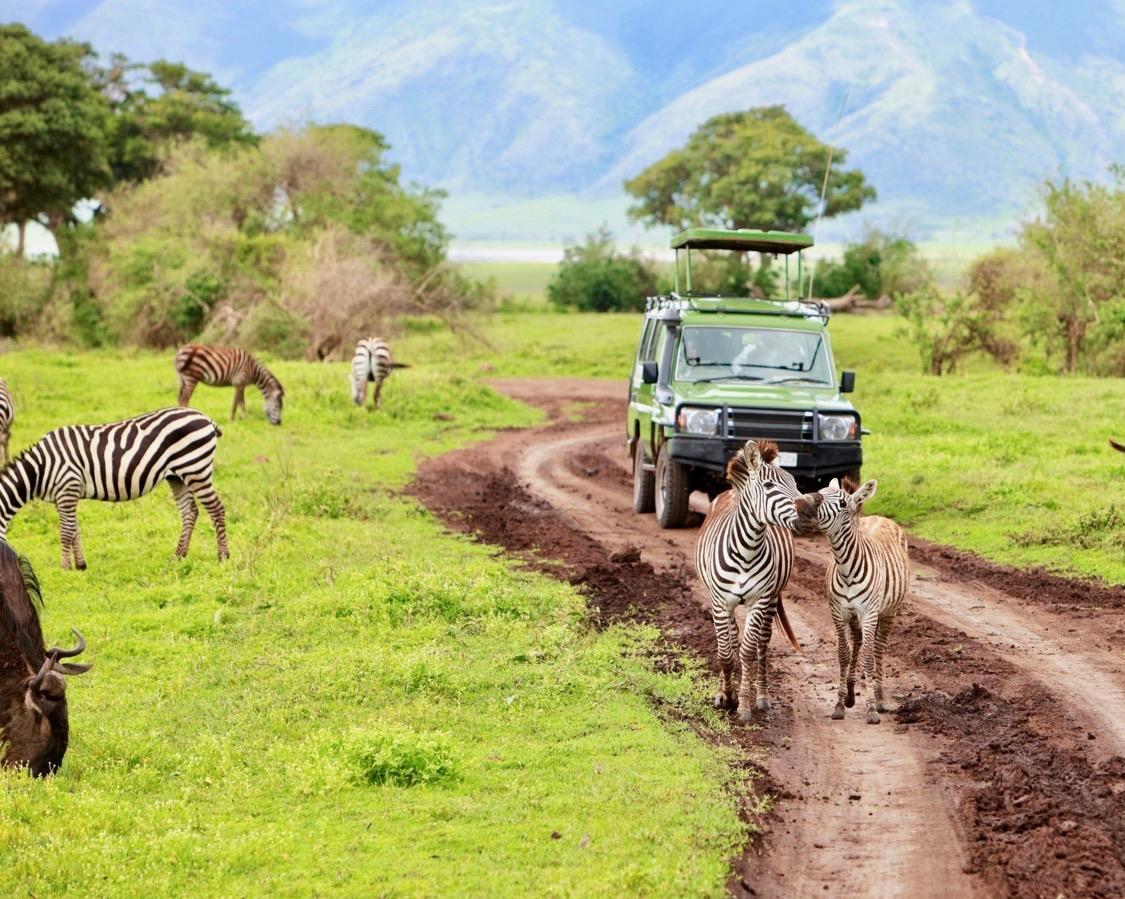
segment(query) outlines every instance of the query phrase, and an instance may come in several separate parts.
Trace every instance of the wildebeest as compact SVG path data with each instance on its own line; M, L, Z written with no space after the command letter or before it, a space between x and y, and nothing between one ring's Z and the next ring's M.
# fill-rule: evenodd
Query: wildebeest
M89 670L90 665L66 663L58 660L80 654L85 648L85 640L74 630L78 643L74 649L45 648L38 615L42 602L40 587L32 566L5 542L0 541L0 738L3 742L0 767L27 767L34 776L50 775L60 767L68 745L69 733L65 675L77 675Z

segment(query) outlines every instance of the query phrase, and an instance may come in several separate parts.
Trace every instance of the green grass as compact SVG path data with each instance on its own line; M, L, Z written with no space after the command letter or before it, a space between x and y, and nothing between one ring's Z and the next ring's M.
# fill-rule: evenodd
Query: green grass
M1016 565L1040 564L1056 572L1096 577L1125 584L1125 456L1108 447L1108 436L1125 437L1125 379L1021 375L1000 370L984 358L970 360L961 374L937 378L922 373L914 346L898 336L895 316L838 316L830 324L838 366L857 370L857 389L853 399L871 433L865 440L865 476L879 479L879 492L867 508L873 513L891 515L922 537L978 552L988 558ZM494 349L460 340L444 332L408 336L401 351L423 358L458 357L463 371L497 376L562 376L627 377L641 323L638 315L541 314L495 316L483 330Z
M546 289L557 268L554 263L532 262L475 262L459 262L458 267L469 277L485 282L493 280L500 294L503 306L527 309L547 309Z
M658 673L650 662L657 635L632 626L593 633L584 624L584 599L568 586L520 569L487 547L450 534L400 491L419 459L487 436L491 429L532 424L538 415L483 387L448 360L433 366L418 356L415 368L395 375L381 415L353 409L348 399L344 364L276 364L288 394L283 428L266 425L256 401L248 420L226 421L231 392L199 388L195 401L222 424L216 484L228 510L232 559L219 565L210 523L201 518L186 562L171 557L180 524L168 490L132 502L78 506L89 571L61 571L55 510L35 502L18 514L8 533L13 546L31 557L43 581L47 640L67 641L71 625L86 633L93 671L70 681L72 743L60 775L38 782L14 771L0 774L0 893L7 895L718 895L743 832L730 791L747 787L724 754L678 721L707 715L697 671ZM14 389L18 410L13 449L62 423L107 421L168 404L176 392L169 356L26 352L5 355L1 372Z

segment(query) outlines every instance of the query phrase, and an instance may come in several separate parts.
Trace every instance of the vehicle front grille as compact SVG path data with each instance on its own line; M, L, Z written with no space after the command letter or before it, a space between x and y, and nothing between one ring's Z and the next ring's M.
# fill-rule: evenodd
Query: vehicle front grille
M810 411L796 411L765 409L733 408L727 407L725 417L727 437L743 439L756 438L766 438L783 441L812 440L814 435L814 413Z

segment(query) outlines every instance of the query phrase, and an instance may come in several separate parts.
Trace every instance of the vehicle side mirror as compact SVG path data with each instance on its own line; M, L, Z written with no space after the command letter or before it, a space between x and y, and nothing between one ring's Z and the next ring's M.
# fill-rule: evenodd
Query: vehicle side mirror
M846 370L842 372L840 387L840 393L849 393L854 391L855 385L855 371Z
M658 363L654 361L646 361L642 363L642 384L655 384L658 380Z

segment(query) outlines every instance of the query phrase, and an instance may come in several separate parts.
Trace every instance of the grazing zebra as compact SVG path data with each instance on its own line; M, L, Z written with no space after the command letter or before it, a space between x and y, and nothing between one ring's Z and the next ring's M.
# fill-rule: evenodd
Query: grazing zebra
M230 417L233 421L240 407L245 414L244 390L251 383L261 391L265 400L265 414L271 424L280 425L284 390L276 377L244 349L214 347L197 344L187 344L177 352L174 364L180 380L179 406L187 406L198 382L213 386L232 386L236 389Z
M717 708L737 707L741 721L752 719L751 682L755 688L757 709L770 709L767 686L767 650L775 614L793 647L800 649L784 611L780 595L791 573L793 558L792 534L788 531L797 524L795 501L801 498L792 475L773 464L778 452L776 443L748 441L728 463L727 476L733 488L716 498L700 532L696 548L696 567L711 596L711 614L716 633L721 673L719 691L713 702ZM732 689L733 648L739 637L733 610L742 603L748 607L739 650L742 675L736 702Z
M5 379L0 378L0 451L3 457L3 464L6 465L10 461L9 448L11 429L15 415L14 404Z
M393 369L410 368L407 364L393 362L389 346L381 338L371 337L359 341L352 362L350 378L353 402L358 406L363 406L366 400L368 382L375 382L375 387L372 405L373 409L381 407L381 392L384 381Z
M95 499L115 502L135 499L150 492L160 481L168 480L182 519L182 531L176 550L177 557L185 557L198 513L195 500L202 504L215 526L220 561L229 557L224 508L212 485L213 459L220 430L211 419L194 409L168 408L111 424L66 426L49 432L0 471L0 538L4 538L11 520L21 507L33 498L54 502L58 510L63 567L87 568L80 542L76 515L78 499Z
M879 713L886 711L883 688L883 657L892 624L909 587L911 574L906 537L901 528L891 520L880 516L861 516L863 504L875 494L877 482L871 479L857 489L847 480L842 488L834 478L829 486L796 503L803 522L826 534L834 559L828 569L827 586L830 609L837 632L840 673L839 697L831 718L844 719L846 709L854 705L856 667L860 662L866 681L867 724L879 724Z

